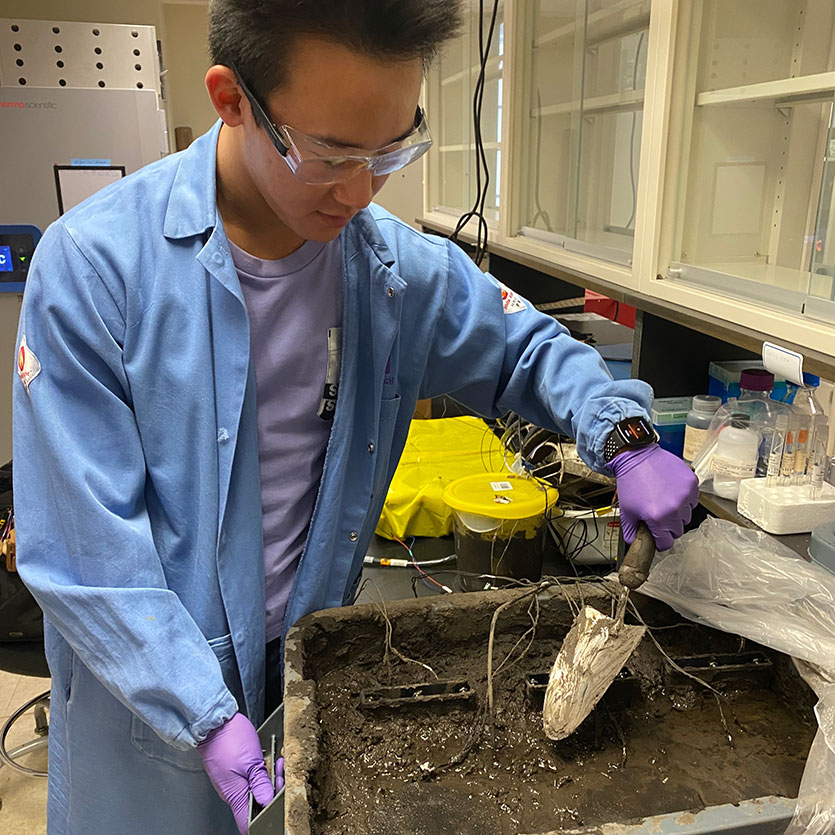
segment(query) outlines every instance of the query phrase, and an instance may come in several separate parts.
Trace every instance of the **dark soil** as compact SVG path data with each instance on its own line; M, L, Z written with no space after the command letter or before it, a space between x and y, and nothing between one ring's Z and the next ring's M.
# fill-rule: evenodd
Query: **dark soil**
M365 689L391 685L412 685L433 679L422 667L396 660L384 666L381 652L370 660L366 642L357 662L335 664L332 653L317 680L322 756L313 778L314 831L320 835L434 835L441 833L496 835L550 832L700 808L768 795L795 796L815 729L811 695L784 656L767 651L773 666L712 680L724 695L722 720L716 697L704 687L670 670L647 637L629 664L639 681L615 683L599 706L571 737L556 744L544 738L540 703L526 694L523 675L548 671L566 628L538 635L528 655L495 678L496 717L491 721L486 712L486 634L448 646L437 640L421 645L425 652L418 657L395 622L393 644L433 668L441 679L467 680L477 696L469 701L360 709L358 694ZM656 637L673 656L757 648L739 638L687 623L655 631ZM525 629L520 627L497 633L494 660L497 667Z

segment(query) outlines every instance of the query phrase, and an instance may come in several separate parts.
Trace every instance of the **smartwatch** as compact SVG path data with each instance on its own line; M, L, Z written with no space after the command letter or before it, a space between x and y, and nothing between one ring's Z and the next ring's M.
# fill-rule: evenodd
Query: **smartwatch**
M614 457L624 450L642 448L657 442L658 436L650 423L643 416L637 416L624 419L616 423L613 430L606 439L604 446L604 459L606 463L611 462Z

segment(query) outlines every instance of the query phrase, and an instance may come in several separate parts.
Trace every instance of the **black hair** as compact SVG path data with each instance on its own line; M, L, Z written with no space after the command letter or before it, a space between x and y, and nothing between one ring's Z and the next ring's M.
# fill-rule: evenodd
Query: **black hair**
M254 94L262 100L286 81L288 56L298 36L316 36L343 45L360 54L392 61L420 57L426 69L444 43L458 34L461 21L460 0L211 0L209 16L209 47L213 63L235 68Z

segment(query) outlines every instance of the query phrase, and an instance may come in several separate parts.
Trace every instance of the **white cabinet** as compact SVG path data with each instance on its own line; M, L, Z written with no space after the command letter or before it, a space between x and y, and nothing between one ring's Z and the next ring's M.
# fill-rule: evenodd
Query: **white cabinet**
M706 0L692 5L692 15L679 19L677 70L683 77L683 94L670 105L684 111L674 114L679 137L669 174L675 181L674 227L666 274L675 280L717 291L797 316L824 310L834 296L835 252L832 241L832 115L835 90L835 4L830 0Z
M582 273L645 298L687 308L781 340L835 356L835 2L831 0L504 0L488 71L482 119L485 148L492 169L487 215L491 241L503 249ZM427 160L425 216L432 225L448 230L475 199L472 97L477 71L478 5L472 1L465 35L448 49L427 82L427 110L437 141Z

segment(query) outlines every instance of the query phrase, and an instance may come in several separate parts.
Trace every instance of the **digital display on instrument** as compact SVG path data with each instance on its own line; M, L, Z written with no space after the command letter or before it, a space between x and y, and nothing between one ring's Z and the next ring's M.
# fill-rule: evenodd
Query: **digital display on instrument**
M23 224L11 225L0 224L0 293L22 293L35 249L41 237L41 233L39 229L33 226Z

